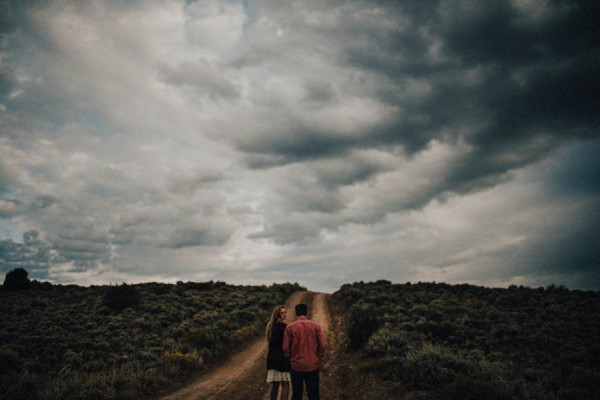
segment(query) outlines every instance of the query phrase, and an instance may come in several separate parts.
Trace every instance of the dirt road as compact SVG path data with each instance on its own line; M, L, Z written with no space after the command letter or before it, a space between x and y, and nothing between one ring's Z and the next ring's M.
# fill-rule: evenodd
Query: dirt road
M230 359L227 363L188 386L172 394L162 398L161 400L268 400L270 386L265 382L266 376L266 342L264 338L259 338L243 351ZM297 292L290 297L286 303L288 311L287 324L295 320L294 307L297 303L303 302L309 304L309 318L320 324L324 330L327 341L326 355L321 368L321 389L322 397L331 400L339 400L339 374L340 362L336 359L341 356L344 337L342 330L330 330L332 318L328 306L328 294L308 292ZM335 315L332 320L337 321Z

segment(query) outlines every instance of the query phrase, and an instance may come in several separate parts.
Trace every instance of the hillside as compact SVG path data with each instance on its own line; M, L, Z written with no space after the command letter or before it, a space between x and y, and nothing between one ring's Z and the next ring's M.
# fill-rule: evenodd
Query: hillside
M218 282L180 282L176 285L155 283L131 285L85 287L38 284L27 290L0 290L0 392L10 400L61 399L144 399L175 387L218 363L262 333L272 306L284 301L291 293L303 289L296 284L274 284L270 286L236 286Z
M347 393L359 398L416 399L599 399L600 394L600 293L575 291L553 286L536 289L513 286L507 289L495 289L466 285L450 285L441 283L395 284L385 281L370 283L359 282L343 286L333 297L346 309L349 346L355 357L356 369L347 381Z
M598 399L600 391L600 293L569 290L562 287L494 289L469 285L450 285L441 283L393 284L387 281L347 283L332 295L320 295L316 317L326 324L329 347L322 371L322 393L327 399L420 399L424 400L449 399ZM263 286L235 286L220 282L180 282L176 285L155 283L88 287L35 284L27 290L0 290L0 393L11 400L28 399L148 399L181 392L199 398L198 387L205 393L230 393L227 398L242 399L265 395L262 334L270 309L304 288L294 284ZM230 356L245 351L241 357L253 366L234 374L236 361L225 363ZM217 366L222 374L217 388L209 381Z

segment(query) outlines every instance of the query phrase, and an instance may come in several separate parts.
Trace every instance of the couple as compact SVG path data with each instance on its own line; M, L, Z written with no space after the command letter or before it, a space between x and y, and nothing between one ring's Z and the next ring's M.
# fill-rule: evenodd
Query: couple
M288 325L283 322L286 318L286 308L282 305L276 306L273 310L270 320L267 325L266 334L268 342L267 367L267 382L272 383L270 400L277 400L278 392L281 386L281 400L287 400L290 380L292 387L292 400L301 400L305 384L309 400L319 400L319 366L325 350L325 339L321 326L307 318L308 306L302 303L295 306L296 320Z

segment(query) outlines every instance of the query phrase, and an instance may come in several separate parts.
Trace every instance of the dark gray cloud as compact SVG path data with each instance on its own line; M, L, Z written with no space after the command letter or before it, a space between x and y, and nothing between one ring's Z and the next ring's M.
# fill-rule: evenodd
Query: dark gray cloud
M56 0L41 2L0 2L0 229L4 269L29 265L35 276L66 282L92 283L129 280L231 279L236 281L297 280L316 290L333 290L337 284L357 279L430 280L498 285L563 283L575 287L599 287L597 241L598 177L599 97L598 2L585 0L401 1L220 1L95 3Z
M317 107L321 104L325 103L329 103L337 97L335 91L329 82L325 81L316 81L310 81L305 83L305 101Z
M315 171L318 181L326 187L334 187L351 185L368 180L373 176L379 173L392 170L392 166L388 165L382 160L375 155L349 155L348 157L336 159L329 159L315 164Z
M60 260L64 262L73 262L76 266L81 267L89 266L91 262L93 266L99 261L106 262L110 260L111 251L110 240L106 235L96 235L90 232L85 233L74 230L68 234L61 234L57 237L52 239L52 247Z
M600 195L600 169L598 167L600 156L600 141L595 141L579 143L566 152L563 158L563 162L558 166L554 167L551 171L546 188L548 196L556 197L571 196L585 198L591 195L591 197Z
M52 206L56 201L55 197L48 195L38 195L26 201L16 199L0 197L0 218L6 218L23 214L28 212L32 212Z
M26 23L26 13L29 8L39 2L38 0L2 0L0 3L0 35L10 33L17 29L22 28L24 23Z
M222 173L211 171L177 171L177 173L173 173L170 177L169 189L175 192L181 192L190 193L196 190L209 188L210 186L219 182L227 178Z
M219 246L224 244L227 242L228 236L226 232L219 232L215 229L203 228L179 228L175 230L165 244L165 246L176 249L187 247L206 246Z
M48 277L48 268L52 265L54 257L51 252L51 246L40 237L39 232L32 230L23 234L22 243L16 242L10 239L0 241L0 270L4 272L17 268L24 268L33 276L44 278Z
M423 199L425 202L449 190L464 193L501 182L506 172L542 159L563 142L584 137L597 137L599 100L598 73L597 25L590 16L599 14L597 2L548 2L542 11L534 9L532 2L495 1L482 3L461 2L381 3L346 2L319 6L336 17L323 17L323 24L316 25L309 10L299 10L294 14L275 14L275 22L285 26L283 19L308 37L319 35L329 45L341 72L352 70L369 75L374 84L369 92L359 92L364 85L360 81L352 83L336 96L331 84L319 84L310 79L304 84L309 98L332 101L348 95L370 96L398 111L396 116L355 136L334 135L331 131L311 129L302 121L288 120L289 125L264 132L259 136L246 135L236 138L238 148L249 154L250 166L266 166L312 159L334 157L352 150L398 145L409 153L421 152L433 140L445 141L463 140L474 149L468 157L447 171L448 180L438 185L438 191ZM420 86L423 93L408 94L412 85L415 92ZM382 17L363 18L377 14Z
M519 229L526 239L481 252L475 259L484 260L503 260L503 264L490 269L484 268L485 262L480 262L477 269L470 272L471 278L478 276L482 280L497 279L500 283L519 277L525 281L559 283L571 288L594 290L600 285L600 252L597 247L600 230L595 222L600 215L597 210L599 198L582 200L573 195L560 200L554 199L554 206L545 212L538 213L532 212L532 217L527 220L528 227ZM468 255L463 259L459 258L450 260L448 265L472 262ZM552 212L559 214L552 218L547 214ZM548 205L539 205L543 209Z

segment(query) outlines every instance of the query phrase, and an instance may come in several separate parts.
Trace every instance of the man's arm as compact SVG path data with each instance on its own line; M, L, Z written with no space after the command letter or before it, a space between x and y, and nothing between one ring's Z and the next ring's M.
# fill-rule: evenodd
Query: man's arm
M325 354L326 342L324 334L322 329L319 324L318 327L317 334L317 338L318 350L317 348L318 355L320 359L324 357Z

